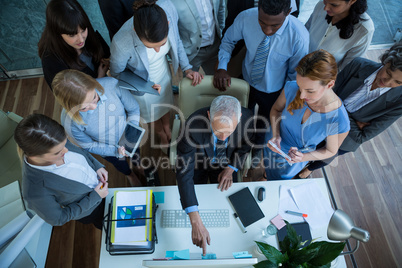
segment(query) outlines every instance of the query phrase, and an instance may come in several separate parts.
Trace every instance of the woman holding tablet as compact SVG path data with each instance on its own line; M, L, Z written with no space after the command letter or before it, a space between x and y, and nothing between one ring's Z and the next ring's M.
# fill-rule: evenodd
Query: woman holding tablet
M337 67L334 56L324 50L318 50L307 55L301 60L296 68L297 76L295 81L287 82L284 89L271 110L270 116L272 132L267 132L268 147L264 149L264 164L268 180L285 179L291 179L311 160L325 159L335 155L346 136L350 128L348 115L341 101L332 89L334 85L337 73ZM280 155L278 149L286 152L291 159L286 159ZM316 150L316 146L325 139L326 146Z
M117 86L118 80L111 77L107 77L96 79L79 71L70 69L62 71L55 76L52 85L56 99L64 109L61 116L61 121L69 136L75 140L78 145L92 153L99 155L114 165L116 169L127 176L131 186L141 186L140 181L130 167L125 158L127 155L123 146L118 146L119 139L124 133L127 122L138 125L140 118L140 111L138 103L130 92ZM137 152L133 159L139 161L139 152Z
M185 51L181 42L177 26L178 20L176 9L170 1L160 0L136 0L133 5L134 17L127 21L115 35L112 42L111 47L110 69L112 77L118 77L126 68L147 81L153 81L155 89L158 89L160 96L148 94L141 96L135 96L140 106L142 119L147 123L150 123L150 129L156 133L159 137L162 145L168 145L171 138L170 121L170 116L169 112L173 105L173 95L171 87L172 80L167 55L169 55L172 60L173 71L176 72L180 66L185 73L187 77L193 80L193 85L200 83L202 76L197 72L192 71Z
M109 66L108 59L110 55L109 47L99 33L95 32L89 20L87 15L79 3L75 0L51 0L47 6L46 11L46 25L44 31L38 44L38 52L42 62L44 77L50 88L54 76L59 72L66 69L76 69L90 75L95 78L105 76Z
M37 114L32 114L22 120L15 129L14 135L22 161L23 176L22 181L22 194L28 208L32 209L46 222L54 226L62 225L72 220L77 220L83 223L93 223L97 228L101 229L104 210L104 199L108 194L108 174L102 165L89 153L75 146L68 141L64 128L58 123L45 115Z

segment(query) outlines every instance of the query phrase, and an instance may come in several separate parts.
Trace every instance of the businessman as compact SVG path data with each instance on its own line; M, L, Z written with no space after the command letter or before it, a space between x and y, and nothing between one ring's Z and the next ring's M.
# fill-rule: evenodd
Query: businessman
M296 80L296 75L295 68L301 59L308 53L309 43L309 33L301 22L296 18L292 16L288 16L291 10L290 0L260 0L258 3L258 8L251 8L240 13L225 33L220 46L218 55L219 63L218 68L214 76L214 86L221 90L230 89L230 77L227 71L227 65L231 58L231 55L236 43L240 40L244 40L246 47L246 54L242 64L242 76L250 85L250 95L248 107L252 111L257 103L259 107L258 114L261 119L257 121L257 128L256 143L261 148L264 143L265 131L268 127L268 120L271 108L279 95L281 90L286 82L292 80Z
M183 208L189 216L192 226L192 240L194 244L202 248L204 256L206 252L206 245L211 243L209 233L203 224L198 212L198 203L195 191L194 184L202 184L207 183L208 179L213 183L218 183L218 188L222 191L227 190L233 183L237 181L236 173L242 168L245 160L251 149L251 145L254 139L253 119L252 112L246 108L242 108L238 100L232 96L221 95L213 100L210 107L200 109L192 114L186 122L183 138L179 142L177 148L177 179L181 202Z
M179 18L178 22L179 34L188 58L190 62L193 66L192 70L198 72L201 65L206 75L213 75L215 69L222 31L225 25L225 0L171 0L175 7L176 7Z

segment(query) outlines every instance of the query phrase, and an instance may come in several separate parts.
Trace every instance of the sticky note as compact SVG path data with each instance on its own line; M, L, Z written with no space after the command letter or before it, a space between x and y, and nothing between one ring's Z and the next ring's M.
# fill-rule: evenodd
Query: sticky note
M155 203L164 203L164 192L153 192L155 200Z
M185 249L187 250L183 250L174 252L173 259L179 260L177 259L185 260L189 260L190 258L190 256L189 249Z
M216 259L216 254L212 253L208 253L204 256L201 254L202 259Z
M166 253L165 257L168 258L173 258L174 254L175 251L166 251Z
M281 216L279 214L270 220L273 225L275 225L275 227L279 230L285 226L286 226L286 224Z
M181 260L179 259L186 260L190 259L190 256L189 249L185 249L187 250L173 251L166 251L166 253L165 257L167 258L171 258L175 260Z
M244 258L252 258L252 254L249 254L248 251L244 251L240 252L234 252L232 253L233 257L237 259Z

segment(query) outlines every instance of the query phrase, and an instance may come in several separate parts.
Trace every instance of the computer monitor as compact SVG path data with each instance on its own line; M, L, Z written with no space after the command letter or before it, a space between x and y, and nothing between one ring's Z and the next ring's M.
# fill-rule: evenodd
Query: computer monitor
M179 260L143 260L142 265L146 267L153 268L177 268L175 267L184 268L199 268L210 267L223 268L248 267L258 263L258 258L246 258L242 259L228 258L223 258L221 259L201 259Z

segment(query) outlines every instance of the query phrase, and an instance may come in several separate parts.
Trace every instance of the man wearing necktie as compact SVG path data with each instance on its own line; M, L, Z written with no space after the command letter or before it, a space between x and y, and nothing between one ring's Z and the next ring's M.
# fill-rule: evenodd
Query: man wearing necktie
M259 0L257 8L251 8L240 13L225 33L220 45L218 58L219 64L214 76L214 86L220 90L230 90L230 77L227 71L227 66L236 43L240 40L244 40L247 50L242 65L242 76L250 85L250 92L248 108L253 110L257 103L259 119L257 121L256 148L261 149L264 144L265 132L267 130L270 111L286 81L296 80L295 68L301 59L308 53L309 43L309 33L301 22L293 16L288 16L291 11L290 0Z
M176 165L178 186L182 205L189 217L192 225L192 239L194 244L203 248L203 254L206 254L206 244L210 242L209 234L202 222L198 212L198 204L194 188L194 184L208 183L208 178L211 183L219 183L217 188L223 191L228 189L236 179L238 170L243 167L245 160L251 149L251 146L254 142L254 124L252 111L242 107L236 98L225 95L221 95L213 100L210 107L203 108L195 112L186 120L186 124L182 133L183 137L178 141L177 152L177 163Z

